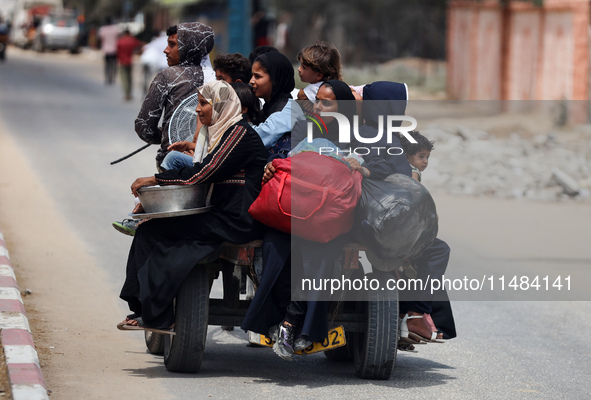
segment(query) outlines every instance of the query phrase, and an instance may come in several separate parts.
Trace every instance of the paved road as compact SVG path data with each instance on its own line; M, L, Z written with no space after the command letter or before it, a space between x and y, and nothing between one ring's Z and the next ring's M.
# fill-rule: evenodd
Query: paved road
M201 398L317 398L373 399L390 398L494 399L589 398L591 394L590 357L591 306L589 302L523 302L524 298L497 291L490 295L498 301L454 301L459 337L445 344L422 346L418 354L399 354L394 376L390 381L365 381L354 378L352 365L327 362L321 354L285 363L267 349L247 348L244 333L236 331L229 333L211 326L202 371L197 375L170 374L159 362L149 368L133 371L134 376L160 379L172 399ZM131 240L113 233L110 222L123 216L133 206L128 187L135 177L149 175L154 169L155 147L115 166L110 166L109 162L143 145L133 131L133 119L139 107L139 90L133 102L123 102L120 88L103 86L100 60L84 55L73 57L64 53L38 54L12 51L6 64L0 66L0 118L21 147L30 155L30 162L60 207L63 216L84 241L115 288L122 282L124 261ZM442 236L453 248L450 277L514 276L518 274L573 275L572 300L586 300L591 256L588 247L590 214L587 208L451 198L441 195L438 200ZM136 348L129 351L143 351L143 341L138 338ZM459 300L467 299L460 293L452 293Z

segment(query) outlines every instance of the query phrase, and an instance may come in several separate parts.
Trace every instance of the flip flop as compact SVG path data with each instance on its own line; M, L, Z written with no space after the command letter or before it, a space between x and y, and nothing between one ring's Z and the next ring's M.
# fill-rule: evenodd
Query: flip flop
M161 334L176 335L176 334L173 328L166 329L145 327L142 318L138 316L133 315L129 316L127 320L118 324L117 325L117 329L125 331L148 331ZM138 322L138 325L129 325L128 323L130 320L134 320Z

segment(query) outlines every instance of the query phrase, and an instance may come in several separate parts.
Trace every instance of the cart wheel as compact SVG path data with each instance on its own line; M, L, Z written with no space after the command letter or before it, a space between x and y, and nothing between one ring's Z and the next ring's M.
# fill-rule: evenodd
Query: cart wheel
M366 379L385 380L389 379L395 364L397 350L398 328L398 292L385 290L381 291L368 291L368 300L359 302L359 311L365 315L365 331L355 333L353 343L353 355L357 377Z
M195 373L199 371L202 361L207 333L209 305L209 279L206 268L198 265L187 277L182 285L176 298L175 335L164 335L164 360L166 368L170 371L174 372Z
M158 355L162 355L164 352L164 335L148 331L145 331L145 342L148 350L151 354Z

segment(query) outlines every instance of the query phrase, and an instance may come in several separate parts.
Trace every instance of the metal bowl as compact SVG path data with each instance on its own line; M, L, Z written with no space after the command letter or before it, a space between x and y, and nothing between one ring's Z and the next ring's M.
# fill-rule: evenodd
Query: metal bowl
M205 207L210 187L210 184L202 184L198 185L183 185L153 186L143 187L138 190L138 197L146 213L152 213L178 211Z

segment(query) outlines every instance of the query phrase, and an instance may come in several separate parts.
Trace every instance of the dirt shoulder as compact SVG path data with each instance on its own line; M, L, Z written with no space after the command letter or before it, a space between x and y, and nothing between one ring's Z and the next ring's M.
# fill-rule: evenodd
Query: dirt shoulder
M71 232L43 186L10 136L0 127L0 170L4 171L0 177L0 224L21 291L28 289L32 293L23 298L47 387L54 399L117 399L129 394L136 398L168 398L157 379L150 379L155 362L161 365L161 359L146 355L138 345L136 333L127 334L116 330L115 325L123 315L112 287L108 286L105 272L98 268L94 259L88 255L83 242Z

